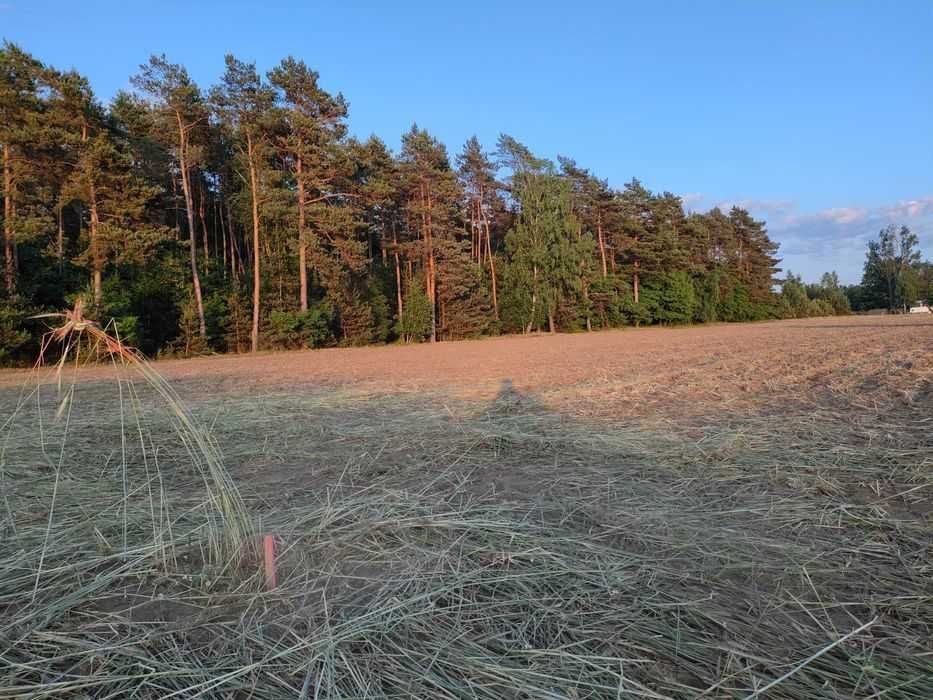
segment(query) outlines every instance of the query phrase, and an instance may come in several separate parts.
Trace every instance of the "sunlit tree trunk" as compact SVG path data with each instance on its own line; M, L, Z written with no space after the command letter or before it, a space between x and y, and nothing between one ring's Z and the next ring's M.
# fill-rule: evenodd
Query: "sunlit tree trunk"
M393 223L393 247L395 267L396 281L397 311L400 322L403 314L403 306L402 285L400 259L398 249L397 233Z
M209 234L206 222L206 208L205 185L202 179L199 182L199 217L201 225L204 255L204 265L206 271L210 268Z
M299 264L300 294L300 305L301 311L307 311L308 305L307 245L306 236L306 211L305 188L302 158L298 155L296 160L297 201L298 207L298 242Z
M4 201L4 277L8 296L12 297L15 293L16 283L16 276L14 254L14 243L12 181L12 169L10 149L9 144L3 144L3 179Z
M222 194L218 191L218 196L214 204L214 208L213 212L215 219L220 228L220 235L222 254L222 268L223 277L226 278L227 274L228 248L228 241L225 223L224 221L222 201Z
M234 281L238 281L239 277L240 256L233 216L229 201L225 201L224 206L230 242L230 263L231 275Z
M533 265L533 278L531 308L529 321L526 327L526 334L530 334L534 326L537 301L537 276L538 270L537 265Z
M187 155L188 136L180 113L176 113L179 136L179 166L181 174L183 193L185 200L189 234L190 264L199 324L199 333L202 338L206 338L206 327L201 286L197 263L196 234L193 199L191 189L189 167Z
M497 293L497 285L495 265L494 259L491 248L491 238L490 227L487 215L482 207L482 203L480 203L480 209L485 236L485 254L488 259L489 269L490 267L491 291L494 314L495 319L499 321L499 315Z
M432 236L432 219L431 208L432 204L427 184L422 180L419 189L421 206L422 234L425 246L425 283L426 293L431 306L431 343L436 342L437 338L436 329L437 325L436 308L436 268Z
M599 251L601 256L602 270L602 274L604 278L608 276L607 261L606 249L603 231L601 215L597 214L597 232Z
M57 221L58 227L56 245L56 252L58 260L59 274L61 275L63 271L64 253L64 233L63 206L61 203L57 210Z
M428 238L429 271L430 285L430 291L429 296L431 303L431 343L437 342L437 282L436 263L433 246L433 234L432 229L433 225L431 208L432 204L430 194L428 194L427 234Z
M634 267L632 280L633 292L633 300L635 304L639 304L639 284L640 280L639 273L639 261L636 260L634 263Z
M252 136L247 134L247 155L250 181L253 237L253 309L251 339L251 351L256 352L259 348L260 291L260 235L258 197L258 180L256 171L254 147Z
M100 304L102 300L102 272L103 262L100 247L99 217L96 192L96 188L92 183L90 187L89 209L90 219L90 227L89 231L93 297L95 304Z

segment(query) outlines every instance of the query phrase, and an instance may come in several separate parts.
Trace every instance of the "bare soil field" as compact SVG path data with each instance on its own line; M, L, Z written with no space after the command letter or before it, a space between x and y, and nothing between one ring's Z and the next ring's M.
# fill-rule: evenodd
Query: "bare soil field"
M154 362L168 386L136 377L125 366L67 367L57 375L2 372L0 382L0 698L24 697L571 698L933 698L933 318L854 317L752 324L509 338L419 346L345 349ZM266 584L258 543L271 534L277 547L275 587Z

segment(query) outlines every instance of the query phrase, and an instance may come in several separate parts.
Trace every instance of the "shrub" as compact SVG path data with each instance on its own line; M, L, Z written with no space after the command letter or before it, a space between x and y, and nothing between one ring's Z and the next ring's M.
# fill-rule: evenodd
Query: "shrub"
M810 317L829 316L834 315L834 311L830 302L824 299L811 299L808 304L807 315Z
M719 319L732 322L756 320L763 317L758 305L751 298L747 288L742 282L735 282L728 293L723 298L718 308Z
M610 275L604 278L600 277L593 281L589 290L589 296L596 325L604 328L621 326L626 323L632 304L631 289L627 281L618 275Z
M391 314L385 290L385 284L383 279L374 276L369 278L366 285L366 297L372 311L372 325L371 342L384 343L388 340L391 329Z
M687 323L692 320L697 304L693 283L686 271L679 271L663 275L657 286L658 306L655 315L658 321L673 323Z
M333 307L327 302L321 302L311 306L307 311L272 311L263 337L271 347L282 349L311 348L321 347L333 339L331 325L334 319Z
M0 366L11 364L29 359L32 336L26 327L29 311L15 303L4 301L0 306Z
M702 275L694 280L694 285L696 300L696 305L694 315L694 320L705 323L714 322L719 319L719 308L721 299L720 288L720 275L717 271Z
M431 331L431 305L421 282L416 278L407 288L403 301L403 312L398 323L397 334L405 342L420 342L430 337Z
M640 292L639 297L639 301L637 304L633 302L627 309L627 314L632 323L637 326L643 324L650 324L658 318L658 314L660 307L660 296L657 290L650 287L643 287Z

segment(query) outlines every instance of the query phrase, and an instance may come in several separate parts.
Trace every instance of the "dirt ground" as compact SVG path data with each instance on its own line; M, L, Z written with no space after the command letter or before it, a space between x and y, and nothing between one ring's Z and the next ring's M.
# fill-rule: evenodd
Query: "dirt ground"
M387 394L437 390L464 399L492 399L505 385L575 411L612 418L654 411L679 413L725 406L757 404L759 408L774 400L791 401L798 398L856 389L867 397L880 388L889 396L892 389L907 399L929 391L933 366L933 316L858 316L680 328L646 328L592 333L522 336L430 344L331 349L158 361L154 366L187 398L195 402L209 395L251 393L329 387ZM25 377L21 371L0 372L0 386L19 384ZM81 376L88 380L107 377L107 370L86 369Z

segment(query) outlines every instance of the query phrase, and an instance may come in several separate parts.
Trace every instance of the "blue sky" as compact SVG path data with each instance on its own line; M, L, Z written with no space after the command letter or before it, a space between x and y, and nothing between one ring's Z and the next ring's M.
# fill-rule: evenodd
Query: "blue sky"
M847 283L859 279L866 240L887 223L906 223L919 233L926 256L933 254L933 2L728 1L684 2L372 2L81 2L0 0L0 36L18 43L47 63L84 72L104 100L128 85L128 76L154 51L184 64L204 87L217 80L228 51L267 70L289 53L319 70L323 85L349 99L351 132L364 137L374 132L397 149L400 134L416 121L444 141L453 153L474 133L491 149L500 131L510 133L544 156L568 155L619 187L635 175L651 188L681 194L688 208L702 211L718 204L739 203L767 221L788 268L814 280L823 270L836 269Z

